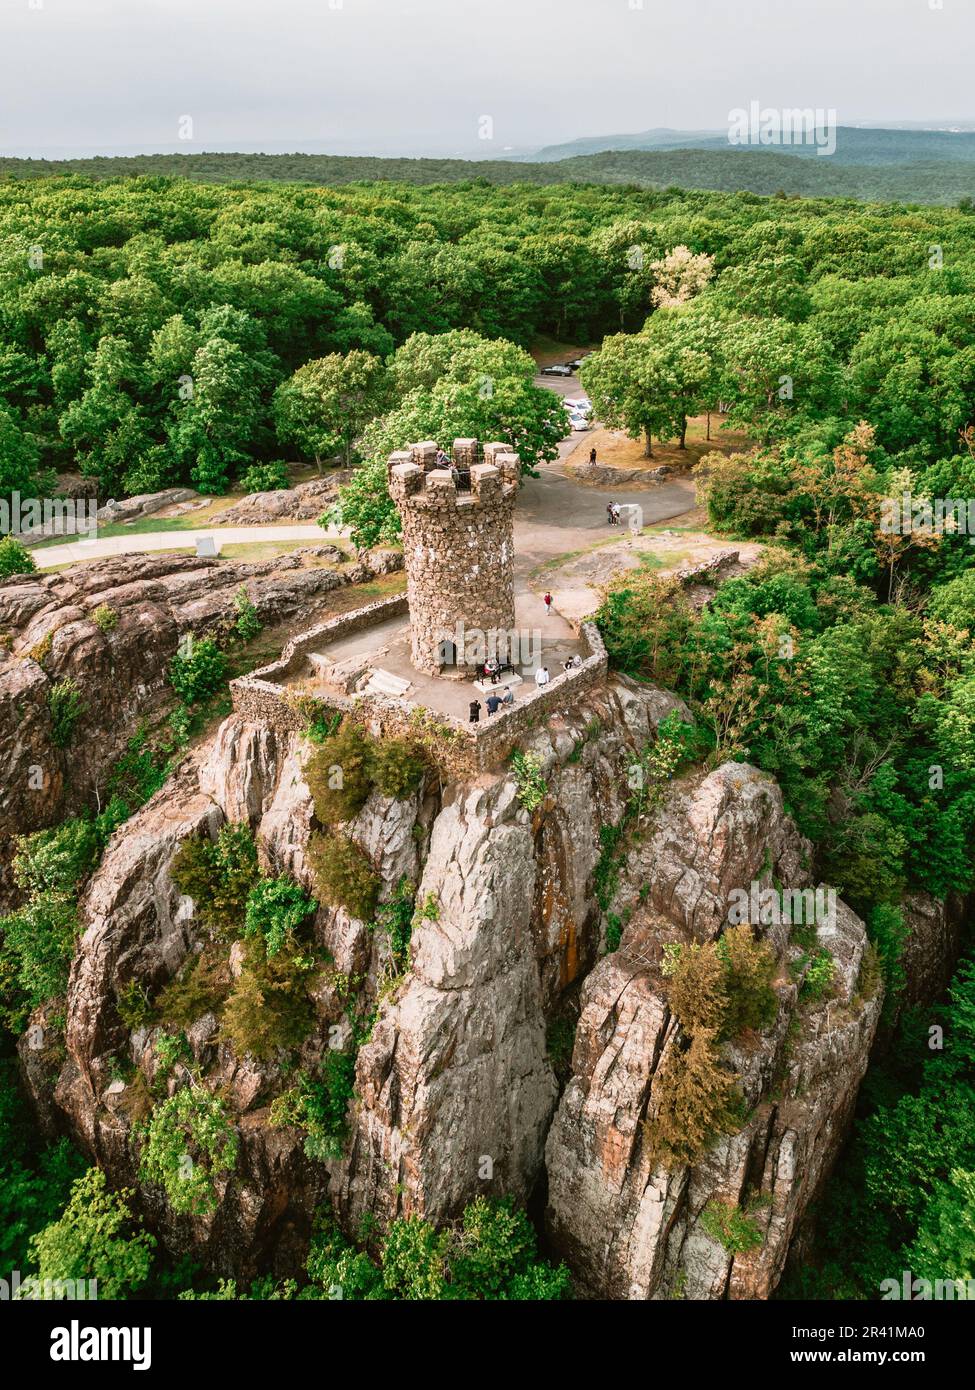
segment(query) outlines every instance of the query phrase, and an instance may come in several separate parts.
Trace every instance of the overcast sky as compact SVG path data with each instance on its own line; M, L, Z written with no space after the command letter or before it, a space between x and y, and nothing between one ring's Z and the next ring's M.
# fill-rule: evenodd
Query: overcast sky
M288 148L360 153L465 154L485 157L580 137L653 128L725 129L730 109L749 105L834 107L841 124L885 121L975 121L972 75L975 0L0 0L0 154L31 154ZM478 139L484 115L493 120L493 140ZM179 139L181 118L192 117L192 140Z

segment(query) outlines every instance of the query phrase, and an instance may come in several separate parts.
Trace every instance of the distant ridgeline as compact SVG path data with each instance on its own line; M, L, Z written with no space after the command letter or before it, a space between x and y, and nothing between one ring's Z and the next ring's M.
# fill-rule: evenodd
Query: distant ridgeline
M386 179L415 185L483 181L492 184L550 184L569 183L622 184L645 188L677 187L811 197L833 197L951 205L975 196L975 133L838 129L836 154L820 159L810 147L748 148L730 146L723 135L687 135L678 147L658 133L581 140L541 151L533 161L384 158L312 154L208 153L170 154L61 160L0 158L0 179L79 175L100 179L139 176L178 176L209 183L283 181L331 185Z

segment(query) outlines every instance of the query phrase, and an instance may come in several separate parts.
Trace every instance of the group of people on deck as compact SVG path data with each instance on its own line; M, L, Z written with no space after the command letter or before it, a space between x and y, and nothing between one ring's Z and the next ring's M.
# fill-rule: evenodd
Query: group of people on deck
M514 695L510 687L506 687L503 696L493 692L487 698L486 703L489 716L495 715L502 705L511 706L514 702ZM469 722L478 724L482 706L479 700L475 699L470 702Z

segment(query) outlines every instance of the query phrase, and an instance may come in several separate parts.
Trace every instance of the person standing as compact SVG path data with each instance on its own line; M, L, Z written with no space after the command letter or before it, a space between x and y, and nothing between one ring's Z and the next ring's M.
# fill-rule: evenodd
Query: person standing
M607 505L607 510L608 522L611 526L615 524L614 508L614 504L611 500Z
M536 673L535 679L537 687L541 687L549 683L550 678L549 673L547 668L541 667Z
M505 687L505 692L502 698L502 703L506 706L511 706L514 702L514 696L511 686Z
M497 711L501 704L501 699L496 693L492 693L487 699L486 703L488 711L489 717L497 713Z
M597 452L595 447L591 447L589 458L590 465L596 464L597 460Z
M553 600L550 592L546 592L544 596L544 601L546 612L550 614Z
M480 702L476 699L470 702L469 711L469 722L476 725L479 721L481 706Z

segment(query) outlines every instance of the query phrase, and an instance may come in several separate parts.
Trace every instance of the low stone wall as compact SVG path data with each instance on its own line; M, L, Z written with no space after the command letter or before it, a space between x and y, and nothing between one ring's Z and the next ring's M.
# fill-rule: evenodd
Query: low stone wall
M231 683L232 687L257 679L274 684L300 672L302 658L311 650L357 632L362 631L408 612L408 599L406 593L390 596L327 620L298 634L289 640L277 661Z
M542 721L574 706L584 694L605 682L608 666L606 651L596 625L588 622L581 625L580 636L588 650L581 667L556 676L544 687L527 686L529 693L514 705L474 725L400 699L376 695L345 696L337 693L321 696L284 687L284 680L298 673L305 654L316 647L408 612L406 595L393 596L325 622L291 639L278 661L231 682L232 705L241 718L285 732L302 732L316 712L351 714L364 721L375 736L416 736L429 748L442 772L450 778L468 776L500 764L513 751L521 737Z
M701 583L721 577L722 572L738 563L740 552L736 549L726 549L719 552L695 565L680 568L675 571L675 577L685 586Z

